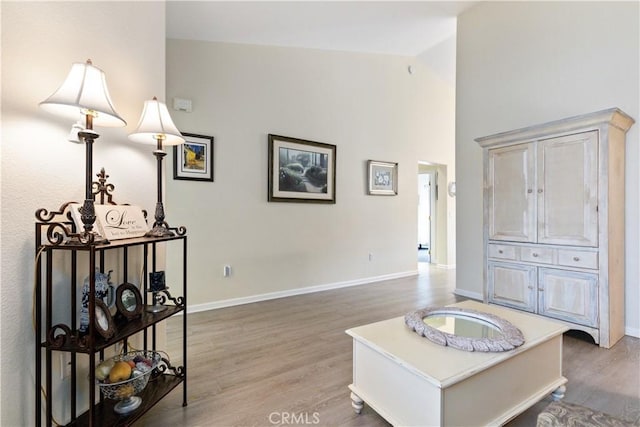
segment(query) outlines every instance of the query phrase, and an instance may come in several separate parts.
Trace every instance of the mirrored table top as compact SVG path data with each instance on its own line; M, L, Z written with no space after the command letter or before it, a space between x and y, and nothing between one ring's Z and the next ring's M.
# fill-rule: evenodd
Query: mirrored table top
M498 338L502 336L500 329L493 324L477 318L456 314L433 314L422 318L425 324L444 333L465 337L474 338Z

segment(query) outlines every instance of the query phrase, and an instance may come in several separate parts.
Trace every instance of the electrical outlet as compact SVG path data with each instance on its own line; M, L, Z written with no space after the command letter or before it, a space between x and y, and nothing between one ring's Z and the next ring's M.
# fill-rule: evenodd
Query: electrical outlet
M225 265L223 269L223 277L229 277L231 274L231 266L229 265Z
M368 255L368 259L369 261L373 261L374 256L372 255L374 254L370 253Z

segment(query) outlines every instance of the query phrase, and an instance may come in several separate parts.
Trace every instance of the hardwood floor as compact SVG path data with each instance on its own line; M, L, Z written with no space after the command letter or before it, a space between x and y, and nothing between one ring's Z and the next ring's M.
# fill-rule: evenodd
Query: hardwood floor
M139 421L137 425L152 426L245 426L300 425L372 427L390 425L366 405L361 414L357 416L352 409L347 387L352 377L352 341L344 332L348 328L403 315L409 311L431 305L446 305L463 299L454 295L455 271L429 268L420 276L268 301L189 315L188 324L188 407L182 408L182 388L174 390ZM631 422L640 421L640 339L626 337L610 350L601 349L594 344L572 336L565 336L563 360L564 374L569 380L566 400L606 412ZM180 364L180 317L168 320L168 350L173 362ZM550 401L544 400L509 423L508 427L533 426L537 415Z

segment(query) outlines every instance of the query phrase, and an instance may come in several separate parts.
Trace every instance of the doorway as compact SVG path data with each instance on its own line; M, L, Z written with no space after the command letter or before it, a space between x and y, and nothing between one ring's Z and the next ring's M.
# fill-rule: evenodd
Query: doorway
M448 239L455 239L455 234L449 227L455 227L455 221L449 219L455 217L455 212L449 212L449 199L446 188L447 184L448 168L446 164L442 164L419 161L417 183L418 187L417 232L417 261L418 269L432 265L443 268L451 268L449 261L455 259L451 257L450 250L455 250L455 242L452 246Z
M417 223L418 236L417 240L418 244L418 263L431 263L432 243L436 234L432 230L432 224L435 219L433 215L437 212L433 207L435 203L432 190L437 182L437 171L429 171L418 174L418 225Z

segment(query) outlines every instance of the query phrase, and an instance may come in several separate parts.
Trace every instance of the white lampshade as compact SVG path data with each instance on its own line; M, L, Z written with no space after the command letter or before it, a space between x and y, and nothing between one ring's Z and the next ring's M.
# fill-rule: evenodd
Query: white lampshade
M158 139L161 139L163 145L178 145L184 143L185 141L181 134L174 124L170 116L166 105L158 100L155 96L152 100L145 101L141 118L134 132L129 135L129 139L139 143L156 145Z
M85 63L74 63L66 79L57 91L40 104L42 108L55 114L65 116L75 120L88 114L93 115L93 125L110 127L115 126L125 126L126 122L116 112L109 95L104 72L92 64L90 59Z

